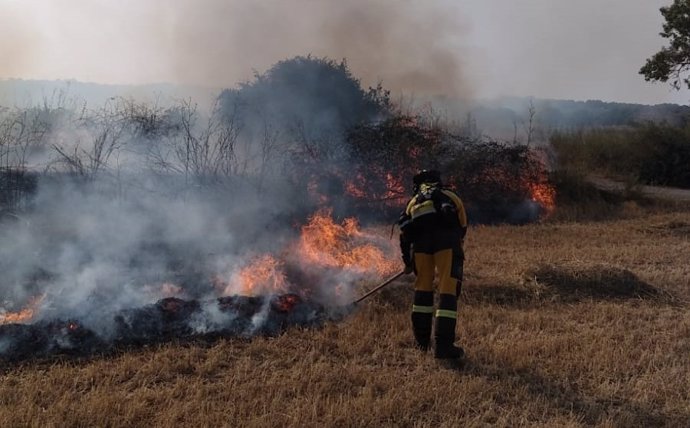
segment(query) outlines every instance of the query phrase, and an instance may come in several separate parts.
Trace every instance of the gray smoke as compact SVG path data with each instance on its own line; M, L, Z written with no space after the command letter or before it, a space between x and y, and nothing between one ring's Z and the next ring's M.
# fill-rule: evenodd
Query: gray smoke
M270 0L261 2L225 1L206 1L173 9L176 70L183 81L224 81L228 76L247 76L247 65L263 71L279 58L306 53L334 58L347 58L356 75L360 76L365 84L372 85L381 80L395 93L402 92L442 93L469 97L470 88L463 70L464 47L462 43L465 30L458 7L446 1L420 2L406 0L387 0L323 1L301 0L291 1ZM208 55L208 49L214 50L215 55ZM197 49L203 45L207 49Z
M40 36L34 32L27 30L27 22L18 9L12 4L5 4L1 5L3 9L0 13L0 58L4 58L0 63L0 78L5 77L18 77L23 75L32 65L32 59L36 53L36 48Z
M355 282L363 277L362 272L330 271L318 267L313 271L288 252L311 208L308 195L299 194L292 183L291 153L279 145L288 134L281 131L275 135L275 147L256 146L257 142L240 131L241 123L222 120L218 112L208 115L183 102L167 110L119 99L97 110L77 111L62 107L28 112L47 119L33 124L41 129L27 147L26 167L37 180L37 190L18 215L1 217L0 229L0 309L15 312L34 296L44 295L35 321L55 319L78 319L85 327L106 335L111 331L114 312L139 307L170 295L202 300L243 291L237 274L260 256L268 253L297 267L298 273L283 272L290 267L279 267L292 289L275 289L260 283L255 293L304 292L308 298L327 300L330 305L345 304L353 297ZM206 310L193 329L204 333L228 321L227 315ZM252 321L260 329L265 310Z
M69 316L84 320L88 325L96 324L106 313L151 302L165 296L164 284L171 284L182 289L193 298L215 293L211 279L214 267L222 262L231 272L246 262L253 252L270 251L272 246L281 242L278 227L274 236L252 236L251 231L260 235L259 228L267 226L266 216L277 215L270 207L287 209L288 202L278 199L259 207L262 202L241 192L219 193L214 197L191 192L183 197L171 198L157 189L134 187L137 181L148 179L143 174L124 178L130 183L97 182L73 184L64 178L51 183L44 179L39 185L39 190L32 202L34 209L13 226L3 225L0 249L4 300L23 302L40 291L47 293L39 317ZM120 185L126 188L126 195L118 195L116 191Z
M115 3L104 0L73 0L66 3L45 3L31 11L32 20L27 17L27 4L2 5L3 11L8 10L8 17L1 16L2 32L0 53L13 61L3 61L0 77L15 77L53 79L58 78L121 84L171 82L222 88L250 78L254 69L263 71L282 58L309 54L349 60L353 70L368 87L381 81L395 93L410 92L440 93L468 96L470 88L464 71L466 26L458 5L448 1L370 0L341 1L335 0L266 0L258 1L236 0L123 1Z

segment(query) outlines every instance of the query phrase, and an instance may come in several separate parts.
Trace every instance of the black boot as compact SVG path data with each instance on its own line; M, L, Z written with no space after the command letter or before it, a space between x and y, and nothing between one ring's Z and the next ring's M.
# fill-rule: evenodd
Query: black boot
M439 346L437 343L435 350L434 358L441 359L460 359L464 357L464 351L462 347L457 346L453 344Z
M414 336L417 348L425 352L429 349L432 330L433 318L433 292L421 291L416 291L414 299L413 311L411 316Z
M417 348L424 352L425 352L429 349L432 329L433 313L423 313L413 312L412 317L413 331Z
M441 294L439 309L436 314L435 347L435 357L441 359L458 359L464 357L464 350L460 347L454 345L455 337L455 332L457 321L457 305L456 296L451 294Z

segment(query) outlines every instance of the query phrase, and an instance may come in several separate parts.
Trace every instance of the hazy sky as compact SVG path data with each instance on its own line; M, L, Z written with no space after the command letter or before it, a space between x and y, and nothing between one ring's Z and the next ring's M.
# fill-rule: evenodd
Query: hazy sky
M368 85L379 81L396 92L447 94L468 97L488 97L510 95L652 103L668 102L689 103L690 91L673 92L668 85L647 83L637 72L646 59L666 43L660 36L662 18L658 10L672 0L238 0L0 0L0 78L49 79L75 79L90 82L132 84L166 82L226 88L251 77L253 70L263 71L276 61L301 54L326 55L335 59L347 58L354 73Z

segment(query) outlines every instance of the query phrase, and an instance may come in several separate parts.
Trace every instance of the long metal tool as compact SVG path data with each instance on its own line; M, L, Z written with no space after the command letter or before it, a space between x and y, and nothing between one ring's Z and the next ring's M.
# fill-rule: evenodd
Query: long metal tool
M359 303L362 301L388 285L406 273L402 271L386 280L368 292L356 300L352 304L354 305Z

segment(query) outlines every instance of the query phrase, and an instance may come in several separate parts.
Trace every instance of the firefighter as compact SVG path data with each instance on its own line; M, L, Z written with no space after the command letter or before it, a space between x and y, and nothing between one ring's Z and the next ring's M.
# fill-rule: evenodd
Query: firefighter
M439 170L422 170L413 177L414 195L399 218L400 234L400 244L406 274L416 273L414 301L412 311L412 325L417 347L424 351L429 349L433 322L435 314L435 358L461 358L464 353L463 349L454 345L457 319L457 300L460 293L464 261L463 242L467 229L467 218L462 201L455 193L443 187ZM438 309L434 310L434 297L433 284L436 271L438 275L438 285L439 301Z

